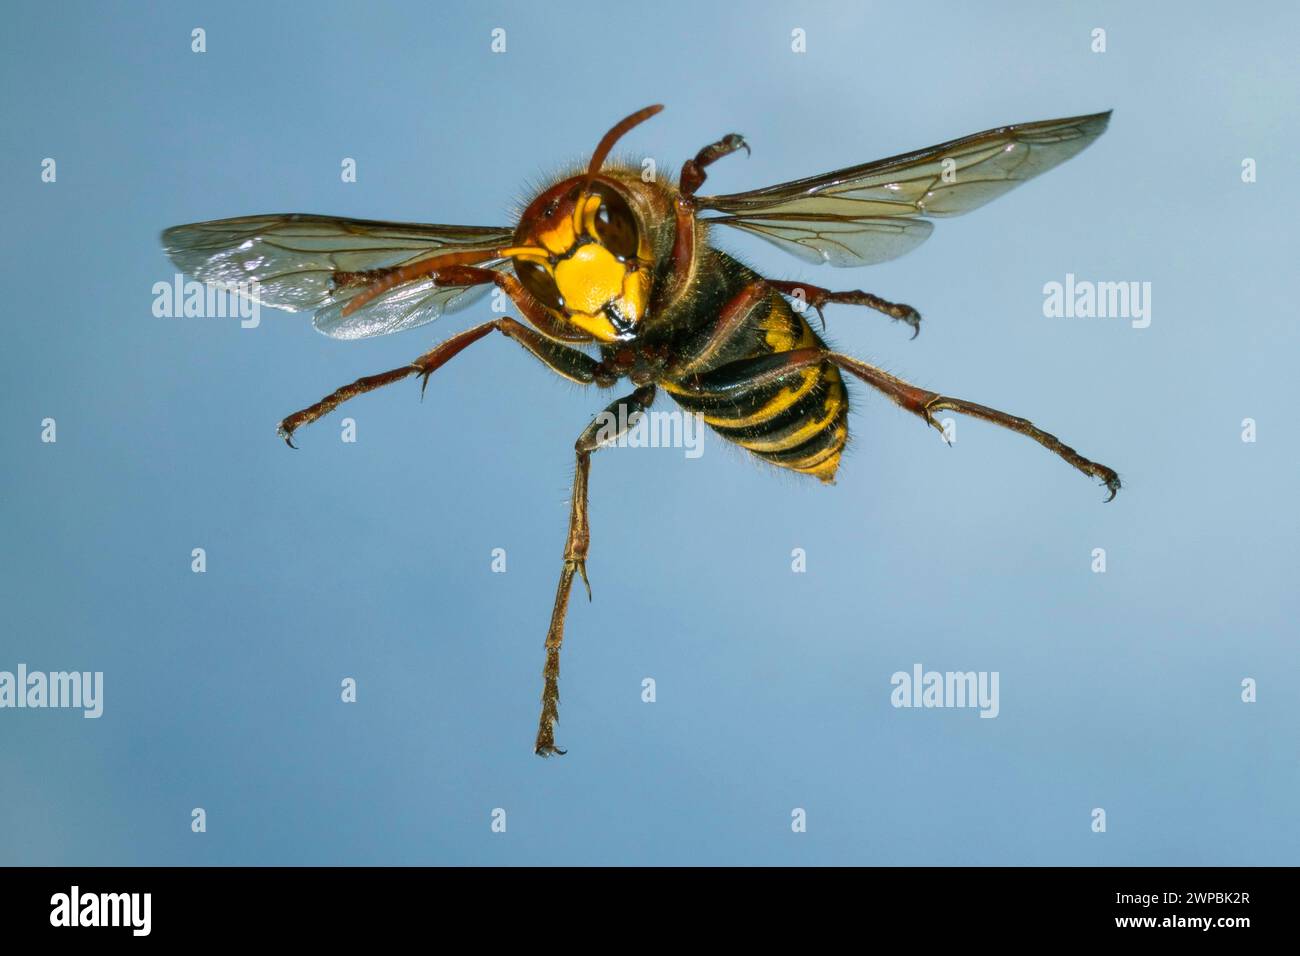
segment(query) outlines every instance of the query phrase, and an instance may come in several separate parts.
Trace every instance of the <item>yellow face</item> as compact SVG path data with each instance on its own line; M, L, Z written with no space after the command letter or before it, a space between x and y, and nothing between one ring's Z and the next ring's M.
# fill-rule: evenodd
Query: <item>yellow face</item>
M584 190L582 180L571 180L547 191L532 204L522 217L516 245L511 251L517 276L528 291L553 314L590 334L599 342L610 343L636 338L636 328L645 316L650 292L649 253L632 209L617 191L605 183L593 182Z

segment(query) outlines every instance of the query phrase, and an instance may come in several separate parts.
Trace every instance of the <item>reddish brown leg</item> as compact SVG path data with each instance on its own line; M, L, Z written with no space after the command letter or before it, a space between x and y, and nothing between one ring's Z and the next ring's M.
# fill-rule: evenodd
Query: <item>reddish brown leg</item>
M712 328L706 330L702 338L688 340L681 350L671 373L677 376L694 372L713 363L718 353L732 341L739 327L747 321L758 304L770 298L772 294L766 282L760 279L747 284L725 304L713 322Z
M844 292L836 292L804 283L790 281L768 280L768 284L786 296L805 301L817 311L825 328L823 306L834 303L865 306L887 315L897 321L902 321L913 329L912 339L919 333L921 317L915 309L908 305L892 303L872 294L856 290Z
M375 375L361 378L336 390L318 402L285 418L278 427L278 433L293 448L292 436L296 430L321 418L349 399L418 374L423 376L425 387L430 375L462 350L495 330L518 342L556 373L573 381L589 385L594 379L597 362L583 353L553 342L511 318L506 317L488 322L457 334L416 359L411 364Z
M780 381L806 368L827 360L883 393L900 407L918 416L942 433L942 425L933 417L934 413L947 410L970 415L1022 434L1034 440L1083 473L1101 480L1111 493L1106 501L1112 500L1122 485L1113 469L1085 458L1054 436L1036 427L1029 421L983 405L943 395L917 387L877 367L845 355L821 349L807 348L731 363L706 374L689 378L684 382L694 394L705 396L724 395L734 390L751 388L764 383Z
M674 300L683 290L694 260L697 235L696 207L694 195L706 178L705 168L721 158L742 148L749 152L749 148L740 135L733 133L700 150L695 157L684 165L680 176L678 196L674 213L675 219L675 235L672 252L674 283L666 301Z
M933 416L936 412L951 411L976 417L1029 437L1083 473L1101 480L1110 492L1107 502L1114 498L1121 486L1120 478L1113 469L1087 459L1053 435L1040 429L1027 420L983 405L943 395L916 387L876 367L847 356L832 354L830 358L835 364L881 391L901 407L916 414L942 433L944 427Z
M638 413L643 413L654 401L656 390L652 384L638 389L631 395L613 402L591 422L575 443L577 459L572 493L570 522L564 553L564 563L558 585L553 612L545 643L546 651L541 714L534 752L543 757L566 752L554 746L554 726L558 719L559 692L558 687L560 653L563 641L565 617L574 573L581 575L590 599L590 588L585 569L590 540L588 517L588 483L591 453L600 446L599 442L617 437L636 425ZM610 427L610 415L619 425L617 430Z
M720 140L701 149L693 159L684 164L680 176L679 191L683 197L692 198L706 179L705 168L718 160L743 148L749 155L750 149L740 134L733 133L725 136Z
M444 273L457 266L471 265L505 257L507 249L481 249L438 254L403 265L360 272L336 272L333 277L336 288L366 285L364 289L344 305L341 311L342 316L350 315L393 287L410 281Z
M514 275L500 271L470 266L457 266L439 270L436 281L437 285L475 285L493 283L503 290L523 315L524 319L549 338L560 342L581 343L591 342L592 338L588 333L563 323L537 302L524 288Z

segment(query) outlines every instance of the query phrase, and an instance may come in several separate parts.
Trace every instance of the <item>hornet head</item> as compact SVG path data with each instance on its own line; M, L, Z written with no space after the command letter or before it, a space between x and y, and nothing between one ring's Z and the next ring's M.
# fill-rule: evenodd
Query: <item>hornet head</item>
M650 293L652 259L646 231L626 185L615 178L598 174L609 151L623 133L663 109L654 105L629 116L608 132L597 147L585 175L563 180L534 199L521 216L513 247L509 250L517 276L527 291L554 315L592 335L600 343L611 343L636 338L638 324L645 317Z

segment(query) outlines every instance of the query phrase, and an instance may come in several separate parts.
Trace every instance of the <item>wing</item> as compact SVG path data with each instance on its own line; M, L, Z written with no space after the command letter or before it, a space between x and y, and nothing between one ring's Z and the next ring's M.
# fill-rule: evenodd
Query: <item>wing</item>
M1077 154L1107 129L1110 111L1092 115L999 127L929 148L838 171L744 193L698 198L698 207L724 214L704 220L751 231L806 259L843 267L884 261L909 251L929 236L931 226L924 219L958 215L978 207ZM910 222L911 228L888 228Z
M926 220L875 218L848 219L833 217L816 218L775 214L762 217L720 217L709 221L722 223L758 235L797 257L816 264L826 263L841 267L875 264L903 255L928 238L934 226Z
M335 338L352 339L401 331L432 321L443 312L463 307L486 291L486 286L435 286L430 278L394 286L345 318L341 309L368 285L346 275L395 266L443 252L493 250L509 243L513 232L506 228L394 223L298 214L233 218L171 227L162 234L164 249L177 268L200 281L247 291L250 278L257 281L250 296L262 304L290 311L313 311L316 329ZM485 269L502 265L501 259L484 262Z

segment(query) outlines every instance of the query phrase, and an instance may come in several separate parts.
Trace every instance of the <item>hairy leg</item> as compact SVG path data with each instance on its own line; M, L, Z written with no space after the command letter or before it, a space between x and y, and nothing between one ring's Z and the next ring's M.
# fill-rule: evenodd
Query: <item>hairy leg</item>
M718 160L743 148L749 154L749 147L740 134L731 133L716 142L701 149L693 159L684 164L680 177L679 190L682 196L688 198L693 197L706 179L705 168Z
M825 324L822 308L828 304L845 304L865 306L887 315L897 321L901 321L913 329L912 339L919 333L921 316L915 309L907 305L890 302L872 294L857 290L838 292L800 282L777 280L767 280L768 284L786 296L804 300L815 309L822 318L823 328Z
M565 753L554 744L554 725L558 720L559 693L558 688L560 652L563 640L565 618L574 573L581 575L590 597L590 588L585 568L590 540L587 508L588 502L588 483L591 453L599 447L600 440L617 437L636 425L635 415L648 409L654 400L656 391L654 385L647 385L612 403L594 419L575 442L576 466L572 492L570 521L564 553L564 563L557 588L555 602L545 644L546 650L541 714L534 752L542 756ZM610 430L610 414L619 425L618 430Z
M1112 500L1121 486L1120 478L1113 469L1084 457L1053 435L1040 429L1027 420L980 404L955 398L917 387L877 367L845 355L820 348L804 348L734 362L705 374L689 378L683 383L692 394L706 397L723 396L734 390L786 379L804 369L827 360L880 391L900 407L919 416L928 424L942 432L942 426L933 416L935 412L948 410L976 417L1029 437L1083 473L1100 480L1110 492L1107 501Z
M491 321L457 334L406 365L389 371L361 378L337 389L316 403L283 419L278 428L278 434L293 448L292 436L298 429L319 419L349 399L415 375L421 375L426 386L430 375L462 350L495 330L518 342L556 373L575 382L590 384L594 379L597 362L585 354L556 343L509 317Z

